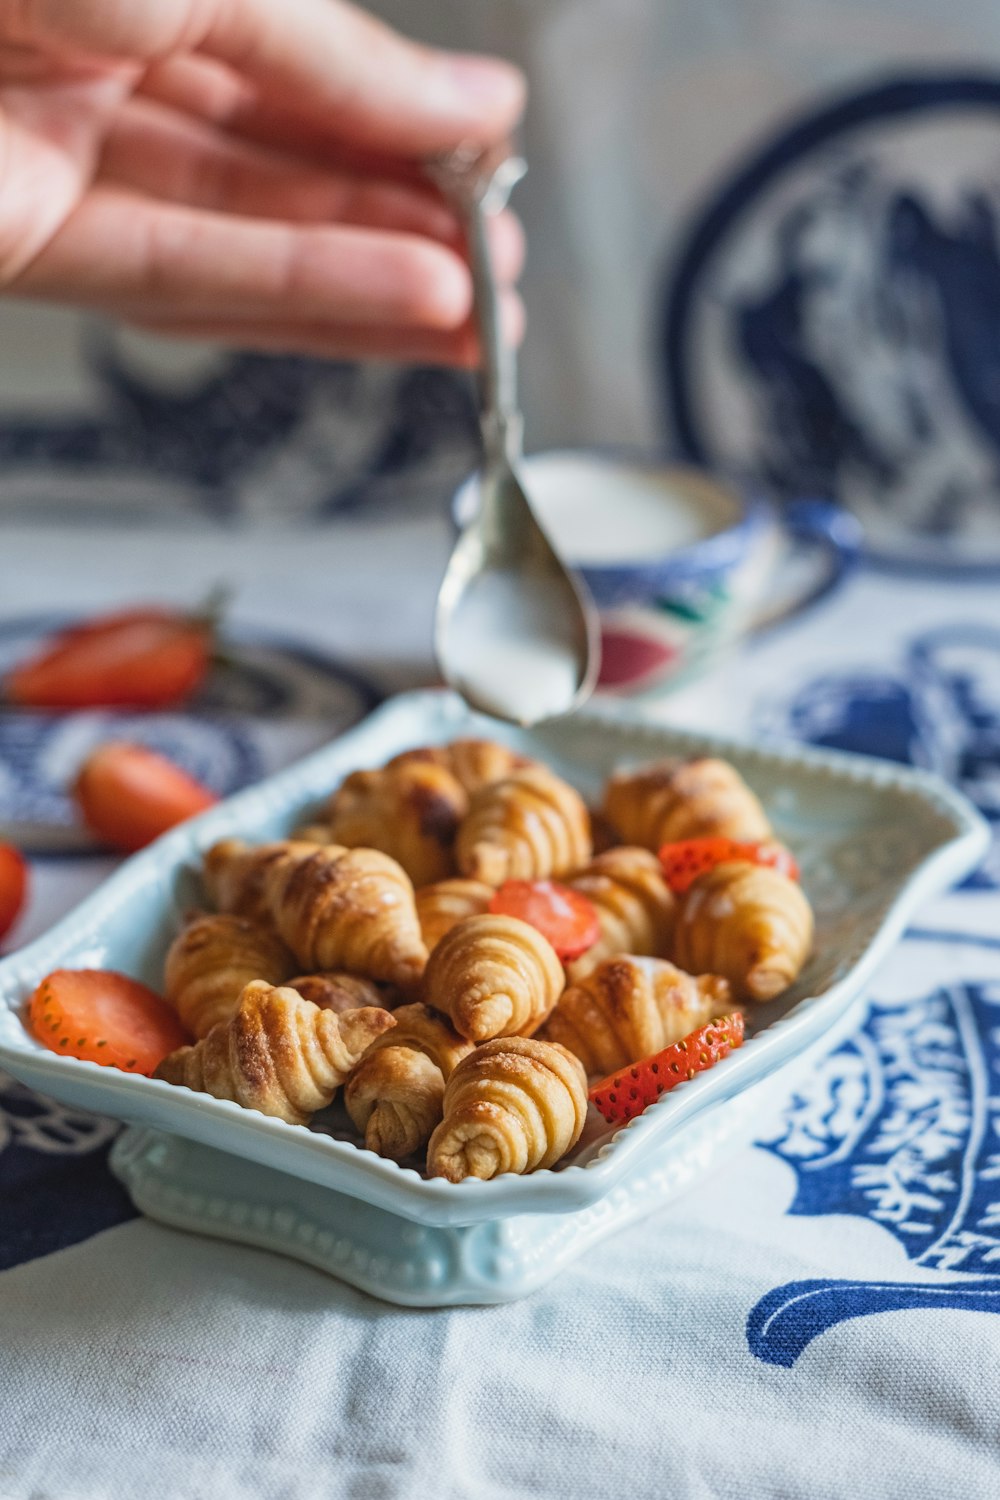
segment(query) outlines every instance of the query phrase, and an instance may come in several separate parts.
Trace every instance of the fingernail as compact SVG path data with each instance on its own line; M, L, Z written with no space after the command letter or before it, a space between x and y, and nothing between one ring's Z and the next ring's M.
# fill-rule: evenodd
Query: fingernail
M446 71L456 90L463 96L481 106L516 105L519 109L523 102L525 90L524 76L518 68L504 60L469 54L450 54L445 59Z

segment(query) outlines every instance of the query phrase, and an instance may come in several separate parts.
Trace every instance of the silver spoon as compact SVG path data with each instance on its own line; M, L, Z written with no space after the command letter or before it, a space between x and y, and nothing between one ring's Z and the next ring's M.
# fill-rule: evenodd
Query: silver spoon
M442 678L473 707L524 726L573 710L591 694L598 675L600 657L598 615L586 586L565 568L534 515L517 473L522 453L522 420L517 401L515 355L502 334L499 298L486 231L487 218L501 209L527 168L502 145L485 152L461 148L429 164L429 173L458 211L467 232L482 355L480 416L485 458L480 481L481 506L454 548L438 596L435 624L435 651Z

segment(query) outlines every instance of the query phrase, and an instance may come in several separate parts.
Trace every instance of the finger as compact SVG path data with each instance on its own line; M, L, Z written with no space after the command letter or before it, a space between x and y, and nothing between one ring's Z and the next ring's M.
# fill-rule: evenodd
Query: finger
M471 308L471 282L467 266L453 249L422 237L347 226L298 225L217 214L147 199L121 188L97 185L8 290L15 295L70 301L83 305L140 304L168 298L179 315L212 317L223 308L228 316L317 319L372 327L453 330L465 323Z
M364 330L342 325L293 322L258 323L248 320L209 319L179 320L165 314L139 313L124 318L132 327L164 337L190 339L218 343L229 348L311 356L342 360L385 360L409 364L444 365L475 369L480 356L477 335L470 323L451 333ZM515 292L507 292L503 301L503 323L506 336L514 346L522 341L525 324L523 305Z
M288 150L312 159L315 165L328 169L336 168L427 186L427 178L421 161L352 143L347 146L327 121L288 99L280 101L262 95L259 86L221 62L188 53L153 63L137 83L135 93L274 149Z
M367 179L340 171L322 170L292 153L272 150L232 137L208 124L149 101L133 100L118 113L107 135L99 171L101 178L174 202L215 211L269 219L321 223L333 221L419 234L457 245L461 235L455 216L428 187Z
M428 188L389 181L368 180L353 173L319 170L291 153L269 151L240 140L199 121L147 101L132 101L120 111L108 133L99 177L168 200L219 212L303 223L343 223L428 236L465 253L464 235L453 212ZM514 282L522 271L525 254L524 232L519 220L507 210L488 223L495 271L500 283Z
M0 29L12 42L34 41L132 61L151 62L170 54L199 51L230 64L236 71L257 81L268 95L298 100L346 139L408 156L446 149L466 139L488 142L508 135L522 112L525 82L517 68L498 60L435 50L409 41L375 18L341 0L253 0L157 0L156 4L67 3L63 0L0 0Z

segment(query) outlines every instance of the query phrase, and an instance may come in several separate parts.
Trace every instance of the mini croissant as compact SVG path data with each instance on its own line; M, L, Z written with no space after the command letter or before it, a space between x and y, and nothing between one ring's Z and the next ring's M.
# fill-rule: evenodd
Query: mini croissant
M390 1009L398 998L388 986L380 986L371 980L345 972L333 971L295 976L284 981L286 987L293 989L303 998L321 1008L340 1013L365 1007L378 1007Z
M484 739L464 738L445 745L418 748L401 753L387 763L386 770L415 764L440 766L456 778L467 794L471 796L482 787L496 782L516 771L535 764L531 759L499 743Z
M453 846L457 828L468 807L468 794L449 769L433 763L410 762L372 771L359 771L349 775L330 800L326 814L332 841L351 847L367 847L384 851L399 862L416 886L447 878L454 870Z
M603 813L623 841L657 852L664 843L706 836L720 836L749 841L769 839L771 830L760 802L731 764L717 759L706 758L687 761L663 760L612 776L606 787Z
M533 879L566 875L588 863L592 851L589 813L579 794L570 785L541 766L513 772L508 778L480 789L473 797L468 812L459 829L456 844L457 863L463 875L497 887L509 879Z
M255 981L246 987L235 1015L192 1046L180 1048L162 1061L153 1076L297 1124L306 1124L313 1113L327 1107L359 1058L376 1037L394 1025L391 1013L379 1008L364 1008L341 1015L312 1006L294 991Z
M444 1018L421 1003L402 1006L394 1013L395 1027L374 1041L355 1068L345 1088L344 1101L353 1123L364 1133L367 1148L398 1162L424 1146L441 1117L445 1083L458 1062L473 1050L473 1044L461 1038Z
M268 877L272 866L297 851L313 851L313 844L300 839L276 841L255 846L240 839L225 839L216 843L204 855L203 874L206 887L213 904L221 912L238 914L261 925L274 926L267 894Z
M420 980L427 958L417 918L412 884L400 866L388 856L372 849L288 844L284 855L269 864L266 885L267 902L275 925L303 969L316 971L343 969L397 986L405 991Z
M579 958L566 966L567 977L572 984L605 959L619 953L663 956L669 952L675 916L675 899L667 885L657 857L643 848L622 846L599 855L583 870L567 882L571 887L587 897L594 906L602 932L596 943Z
M658 1052L732 1008L731 990L725 980L709 973L696 978L662 959L624 955L606 960L576 984L567 989L540 1034L543 1039L562 1044L579 1058L587 1074L602 1076Z
M584 1125L587 1108L586 1080L580 1062L563 1047L532 1038L510 1037L491 1041L476 1049L456 1067L445 1088L443 1120L434 1131L428 1147L427 1164L430 1175L458 1182L468 1177L489 1179L506 1172L525 1173L552 1166L576 1144Z
M741 860L721 863L698 877L680 899L673 956L687 969L709 970L727 977L737 999L768 1000L778 995L795 980L810 952L813 934L813 913L798 883L772 869Z
M173 941L167 953L165 969L165 994L188 1032L198 1038L205 1036L219 1022L228 1020L235 1013L245 986L255 979L280 986L294 970L294 959L280 938L269 929L230 914L201 914L189 922Z
M563 968L549 942L535 928L516 918L487 914L465 919L450 930L433 951L425 973L424 996L427 1003L450 1017L458 1033L476 1043L498 1036L530 1035L552 1011L564 986Z
M457 878L425 886L416 891L416 907L424 941L429 951L433 950L444 935L460 921L467 917L486 913L494 893L493 888L481 882Z

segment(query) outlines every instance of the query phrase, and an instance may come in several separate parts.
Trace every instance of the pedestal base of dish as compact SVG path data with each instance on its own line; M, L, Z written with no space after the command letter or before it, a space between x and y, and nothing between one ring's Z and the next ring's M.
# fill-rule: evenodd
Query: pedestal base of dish
M520 1215L459 1227L428 1227L357 1199L179 1137L131 1126L115 1141L110 1165L142 1213L171 1226L259 1247L298 1259L384 1300L403 1305L432 1307L507 1302L534 1292L595 1243L658 1208L704 1174L731 1136L746 1135L750 1105L744 1095L692 1122L657 1164L644 1164L597 1203L576 1212Z

